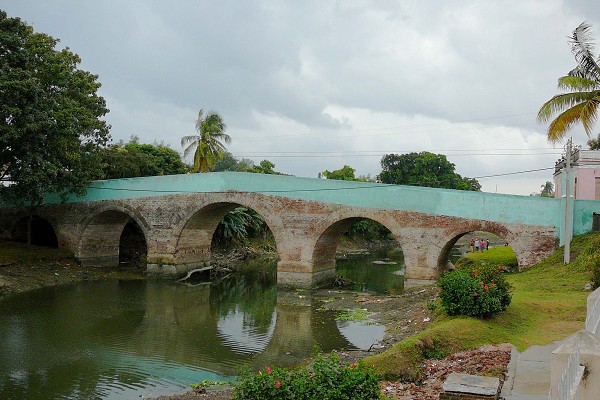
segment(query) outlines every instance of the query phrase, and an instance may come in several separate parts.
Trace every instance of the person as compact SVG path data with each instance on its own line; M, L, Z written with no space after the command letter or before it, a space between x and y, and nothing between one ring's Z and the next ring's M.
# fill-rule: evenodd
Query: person
M474 245L475 239L472 237L470 240L470 252L473 253L474 251Z
M480 249L482 253L485 250L486 244L484 239L482 238L480 242Z
M490 243L489 239L490 238L486 239L486 250L489 250L489 241Z
M480 247L480 242L478 238L475 238L474 247L475 245L475 252L478 252Z

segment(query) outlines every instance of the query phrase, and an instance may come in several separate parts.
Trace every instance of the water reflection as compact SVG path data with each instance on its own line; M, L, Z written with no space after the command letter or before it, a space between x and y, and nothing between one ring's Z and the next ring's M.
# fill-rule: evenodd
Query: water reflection
M242 279L225 279L215 284L194 286L158 281L117 281L85 282L75 285L44 289L3 298L0 302L0 398L31 399L87 399L91 398L124 399L155 396L185 391L193 381L231 379L239 365L250 363L256 368L267 365L292 366L312 355L315 345L325 352L342 348L369 347L383 331L375 326L363 327L337 323L334 312L319 310L317 302L309 296L277 291L274 270L253 271Z
M382 249L369 254L350 254L343 259L336 260L336 272L340 275L345 277L356 283L354 290L372 291L379 293L395 294L403 292L404 286L404 261L402 253L396 249Z

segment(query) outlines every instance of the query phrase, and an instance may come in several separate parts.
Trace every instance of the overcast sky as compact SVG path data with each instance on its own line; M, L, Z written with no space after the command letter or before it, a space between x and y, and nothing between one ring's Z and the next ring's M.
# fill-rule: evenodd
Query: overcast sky
M557 93L556 82L576 65L567 39L575 27L585 20L592 24L594 37L600 40L600 2L596 0L401 1L307 0L299 1L87 0L6 0L1 7L12 17L21 17L38 31L50 34L83 58L80 67L98 75L110 113L106 116L114 142L137 134L143 143L162 142L181 152L180 137L193 133L198 109L215 110L223 116L233 141L229 149L237 158L270 159L279 171L297 176L316 177L319 172L351 165L360 175L378 175L382 154L428 151L446 154L460 175L479 178L483 191L528 195L553 177L550 171L486 178L479 177L552 167L562 151L562 144L551 146L545 138L545 127L534 120L541 104ZM580 127L571 133L575 144L586 145L587 137Z

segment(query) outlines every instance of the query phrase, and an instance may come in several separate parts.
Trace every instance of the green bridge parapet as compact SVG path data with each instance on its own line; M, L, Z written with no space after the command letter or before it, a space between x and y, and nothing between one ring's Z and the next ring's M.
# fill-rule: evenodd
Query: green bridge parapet
M79 197L71 196L67 202L87 202L178 194L224 192L231 191L257 193L267 195L377 209L409 211L433 215L442 215L492 221L557 227L562 241L564 229L564 199L558 199L535 196L524 196L386 184L367 182L358 182L236 172L209 173L147 177L94 181L85 196ZM593 213L600 213L600 201L576 200L573 204L574 235L591 231ZM59 203L57 196L48 196L47 203Z

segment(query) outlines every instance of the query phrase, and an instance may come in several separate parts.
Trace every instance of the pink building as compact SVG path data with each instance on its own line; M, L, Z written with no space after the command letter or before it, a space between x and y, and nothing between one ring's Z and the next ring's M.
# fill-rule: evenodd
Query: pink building
M575 149L572 154L571 160L573 189L571 193L575 199L590 200L600 200L600 150L587 150ZM555 197L559 198L565 195L564 187L565 183L564 175L565 159L563 158L556 163L554 177Z

